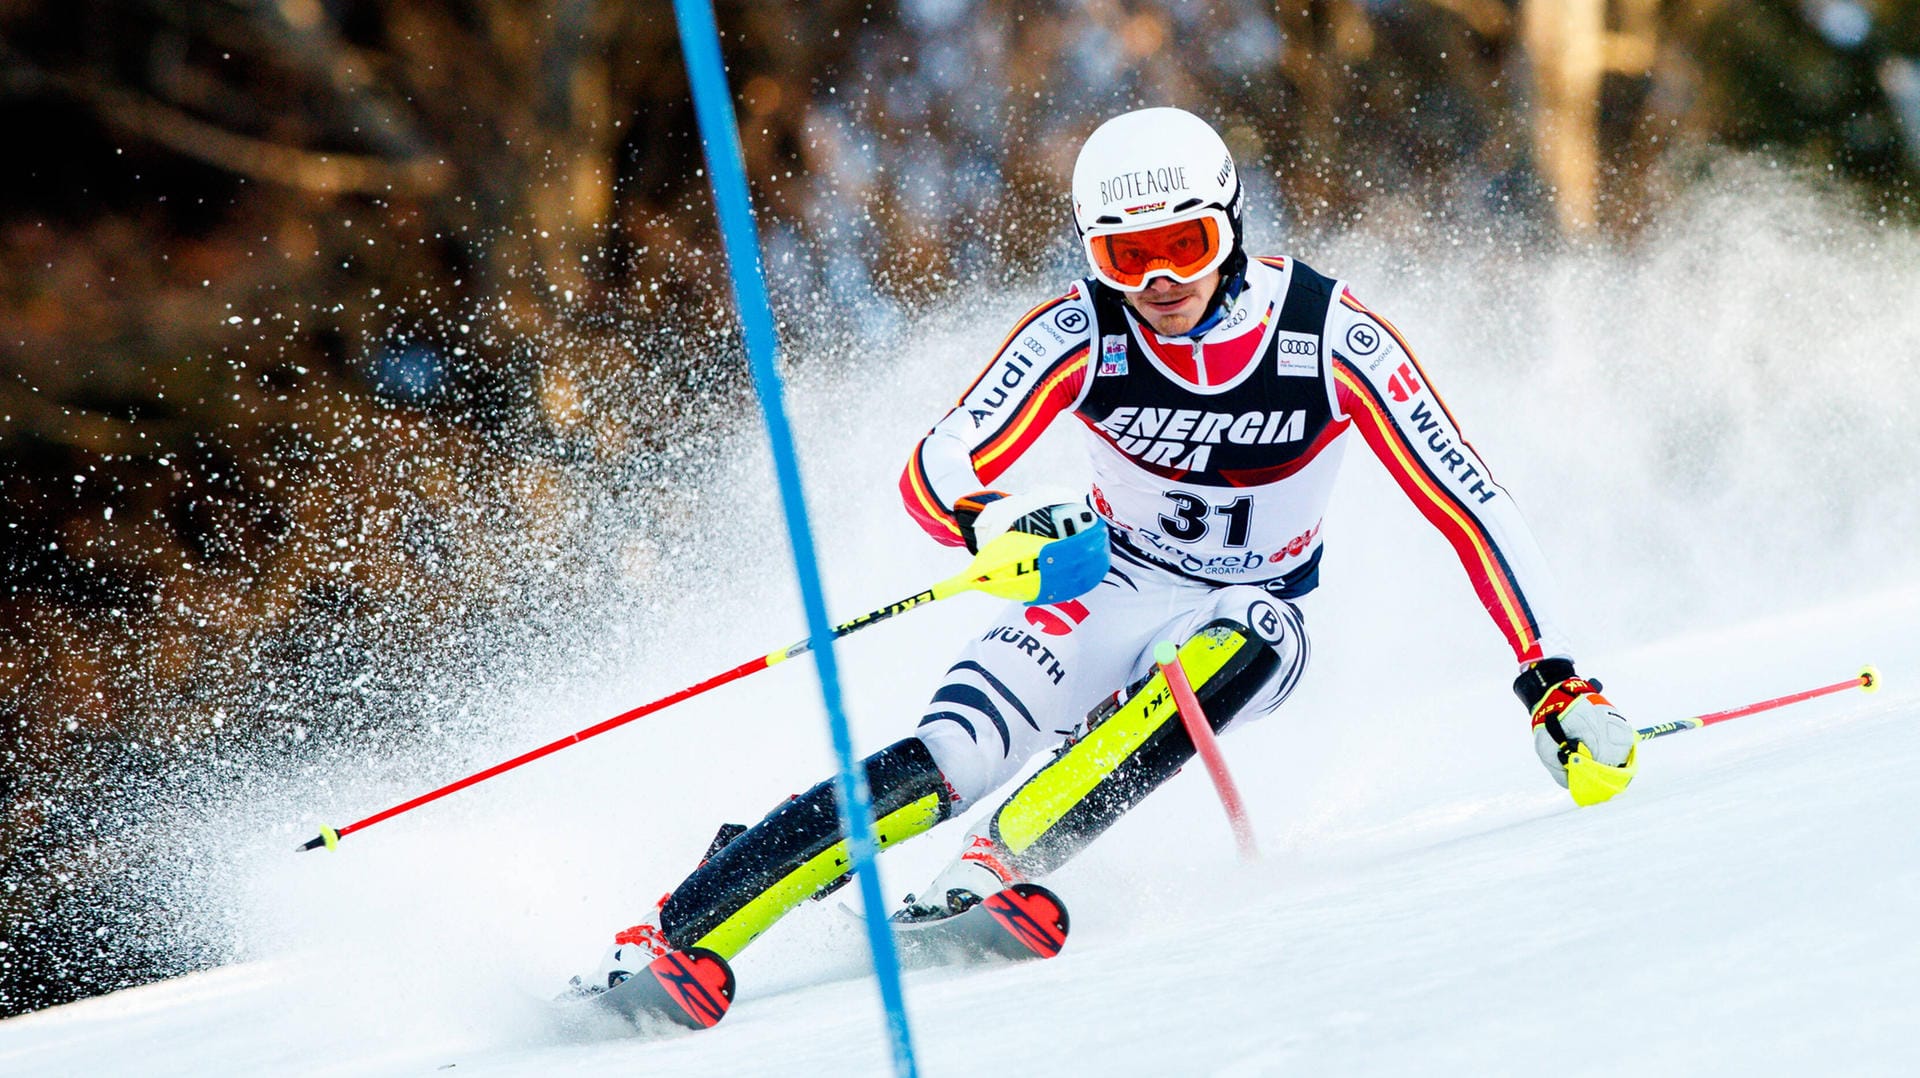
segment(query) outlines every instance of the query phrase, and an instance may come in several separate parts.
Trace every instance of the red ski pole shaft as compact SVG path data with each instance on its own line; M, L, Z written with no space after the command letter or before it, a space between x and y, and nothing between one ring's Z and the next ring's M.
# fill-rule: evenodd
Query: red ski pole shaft
M318 835L295 848L301 851L336 847L340 838L406 812L730 682L808 652L816 643L811 637L786 648L769 653L662 698L640 706L340 828L323 827ZM1005 598L1033 599L1040 575L1039 550L1046 540L1030 535L1009 533L988 544L962 572L931 587L835 627L830 637L836 639L917 607L967 591L978 590Z
M340 838L429 803L626 724L667 707L762 670L809 651L814 644L811 638L752 660L659 699L649 702L539 747L337 829L322 827L320 834L295 848L301 851L336 846ZM832 635L836 639L921 604L944 596L931 588L837 627Z
M1735 708L1657 724L1637 731L1640 739L1645 740L1690 730L1856 688L1869 692L1876 691L1880 681L1880 673L1870 664L1853 677L1846 680Z
M755 659L674 693L615 716L544 745L337 829L322 828L321 834L296 848L302 851L323 847L334 848L340 838L469 787L719 686L764 669L787 657L795 649L788 649Z
M1173 643L1163 641L1155 646L1155 660L1172 693L1179 715L1206 768L1227 815L1241 859L1250 861L1259 857L1249 816L1228 768L1216 736L1200 705L1183 668L1178 661L1177 651Z

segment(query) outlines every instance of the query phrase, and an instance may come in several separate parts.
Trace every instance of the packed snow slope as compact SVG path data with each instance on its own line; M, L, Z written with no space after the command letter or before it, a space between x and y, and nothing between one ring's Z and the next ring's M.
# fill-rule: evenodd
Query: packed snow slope
M1302 253L1399 323L1475 444L1528 513L1560 578L1581 664L1641 726L1841 680L1876 662L1885 684L1648 743L1638 781L1614 803L1578 810L1541 770L1509 687L1514 665L1446 548L1357 447L1327 522L1323 587L1303 603L1315 654L1305 685L1282 711L1225 739L1265 854L1242 865L1202 769L1190 767L1051 880L1074 915L1068 949L1052 963L910 974L906 989L923 1073L1164 1074L1909 1074L1920 1068L1907 993L1920 974L1920 833L1909 761L1920 757L1920 506L1916 505L1920 252L1915 243L1761 174L1722 174L1633 252L1530 253L1474 238L1360 234ZM582 632L626 634L631 659L599 678L503 691L488 734L458 753L422 753L401 785L390 762L310 779L270 774L162 821L190 869L162 879L152 932L223 937L241 961L213 971L0 1023L0 1073L886 1074L889 1062L859 930L830 904L804 907L738 958L739 1001L720 1027L704 1033L560 1032L542 1001L691 867L721 820L749 822L832 767L809 664L787 664L343 841L339 851L293 855L294 843L802 636L758 437L690 484L713 541L700 571L645 559L646 520L607 541L655 598L615 626L594 622L583 597ZM1044 283L971 298L887 348L821 348L791 385L834 608L854 615L953 571L956 556L923 540L894 505L891 485L905 450L967 382L1014 316L1051 292ZM857 744L868 751L906 734L958 642L993 616L991 600L964 596L864 632L841 645ZM917 889L954 848L952 825L881 859L889 894ZM1074 443L1059 438L1006 482L1074 474Z
M1053 881L1070 900L1076 927L1066 952L1048 964L911 974L906 988L925 1074L961 1076L995 1060L1030 1074L1911 1074L1920 1063L1907 989L1920 974L1911 922L1920 890L1911 762L1920 752L1913 641L1920 640L1920 593L1893 602L1834 607L1614 655L1620 694L1650 716L1782 690L1849 669L1858 654L1898 655L1883 693L1808 704L1650 743L1635 787L1608 806L1577 810L1537 774L1505 707L1476 693L1402 694L1399 678L1307 694L1295 715L1227 742L1268 849L1261 863L1240 866L1198 768L1185 775ZM341 942L0 1023L0 1070L10 1074L143 1073L541 1074L563 1072L709 1075L886 1074L875 992L858 971L860 939L836 913L810 909L740 959L740 1002L716 1030L646 1039L618 1030L566 1037L545 1025L536 999L516 995L501 958L528 949L541 924L604 904L616 867L596 871L588 857L529 856L539 830L491 838L424 827L431 843L324 870L367 878L381 896L322 885ZM572 909L521 907L533 864L571 867ZM659 786L632 793L630 830L674 836L683 852L701 824L642 807ZM588 957L586 937L541 958ZM427 907L395 910L387 903L403 888ZM413 928L383 954L362 935L389 936ZM890 865L896 891L918 879ZM416 872L407 888L383 877Z

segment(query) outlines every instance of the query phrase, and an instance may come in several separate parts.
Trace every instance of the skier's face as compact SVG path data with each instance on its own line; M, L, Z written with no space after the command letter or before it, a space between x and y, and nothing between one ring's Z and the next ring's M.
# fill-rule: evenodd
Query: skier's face
M1205 312L1207 304L1220 282L1220 273L1215 271L1189 283L1177 283L1162 275L1153 277L1140 292L1122 293L1128 305L1161 336L1172 336L1185 333L1198 323Z

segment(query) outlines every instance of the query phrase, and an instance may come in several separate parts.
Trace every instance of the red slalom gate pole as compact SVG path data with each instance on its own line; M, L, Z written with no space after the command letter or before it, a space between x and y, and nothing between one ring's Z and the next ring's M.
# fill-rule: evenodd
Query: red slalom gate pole
M1855 676L1846 680L1727 710L1661 723L1637 731L1640 740L1648 740L1702 727L1812 699L1856 688L1866 692L1876 691L1882 678L1875 666L1867 665Z
M1228 769L1217 739L1193 691L1183 668L1178 661L1177 650L1171 642L1162 641L1155 646L1155 660L1168 685L1183 723L1204 763L1225 810L1242 860L1251 861L1259 857L1249 816Z

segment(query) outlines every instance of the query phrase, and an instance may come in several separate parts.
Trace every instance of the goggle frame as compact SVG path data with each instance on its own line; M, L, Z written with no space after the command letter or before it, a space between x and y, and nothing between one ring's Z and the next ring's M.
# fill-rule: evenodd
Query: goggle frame
M1178 283L1185 284L1201 279L1224 264L1232 249L1232 224L1226 212L1216 206L1207 206L1171 220L1131 226L1111 226L1088 229L1083 236L1083 253L1098 280L1122 292L1135 293L1144 291L1154 276L1164 276ZM1116 278L1095 252L1097 242L1111 237L1136 233L1148 233L1196 221L1213 221L1215 238L1214 249L1205 262L1189 272L1181 273L1175 265L1151 265L1140 274L1137 282L1130 284Z

